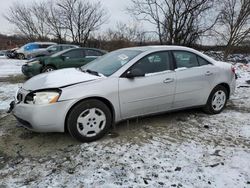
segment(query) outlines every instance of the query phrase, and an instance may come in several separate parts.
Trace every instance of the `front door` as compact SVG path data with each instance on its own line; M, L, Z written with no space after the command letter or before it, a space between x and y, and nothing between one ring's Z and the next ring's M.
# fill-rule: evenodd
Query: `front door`
M133 65L129 70L138 69L145 73L145 76L141 77L129 78L123 77L119 78L119 93L121 114L123 119L143 115L165 111L171 109L174 97L175 89L176 78L175 73L173 70L173 66L172 61L168 52L158 52L146 56Z

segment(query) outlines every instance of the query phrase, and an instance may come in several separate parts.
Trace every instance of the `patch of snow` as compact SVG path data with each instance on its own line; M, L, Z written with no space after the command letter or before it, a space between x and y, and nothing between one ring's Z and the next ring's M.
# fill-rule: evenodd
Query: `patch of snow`
M4 82L0 82L0 110L7 110L11 101L14 100L14 97L18 88L22 85L20 84L11 84Z
M21 68L22 66L25 62L25 60L6 59L0 59L0 77L6 77L15 75L22 74Z

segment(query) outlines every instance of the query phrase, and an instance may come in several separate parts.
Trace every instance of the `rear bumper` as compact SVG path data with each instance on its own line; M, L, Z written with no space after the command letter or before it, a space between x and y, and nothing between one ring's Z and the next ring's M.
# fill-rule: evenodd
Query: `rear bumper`
M72 100L68 100L70 101L64 101L46 105L36 105L20 103L21 104L16 104L12 112L13 114L19 122L21 126L36 132L64 132L64 130L65 118L69 109L71 105L74 101Z

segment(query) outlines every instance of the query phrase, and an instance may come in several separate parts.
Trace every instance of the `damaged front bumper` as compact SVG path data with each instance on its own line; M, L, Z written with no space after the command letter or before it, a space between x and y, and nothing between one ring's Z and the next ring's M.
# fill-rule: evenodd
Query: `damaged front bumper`
M37 105L21 103L17 103L14 101L11 102L9 112L11 112L18 121L20 123L19 125L26 128L36 132L64 132L65 124L65 118L69 109L74 101L70 100L68 101L63 101L52 104L42 105Z

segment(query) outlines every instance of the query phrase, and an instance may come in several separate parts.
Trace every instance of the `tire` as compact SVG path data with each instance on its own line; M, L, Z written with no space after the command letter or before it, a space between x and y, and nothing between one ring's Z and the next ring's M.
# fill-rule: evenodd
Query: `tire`
M98 100L93 99L89 100L83 101L79 103L71 109L67 117L66 124L66 126L70 135L76 139L81 142L89 142L97 140L103 137L107 132L110 128L112 123L112 117L110 109L102 102Z
M228 98L228 92L226 88L220 85L217 85L212 91L209 97L206 105L203 109L206 113L211 114L218 114L223 111L224 107L225 108Z
M49 72L56 70L56 68L52 66L44 66L46 67L42 68L42 73Z
M25 59L25 55L23 54L17 54L18 59L23 60Z

